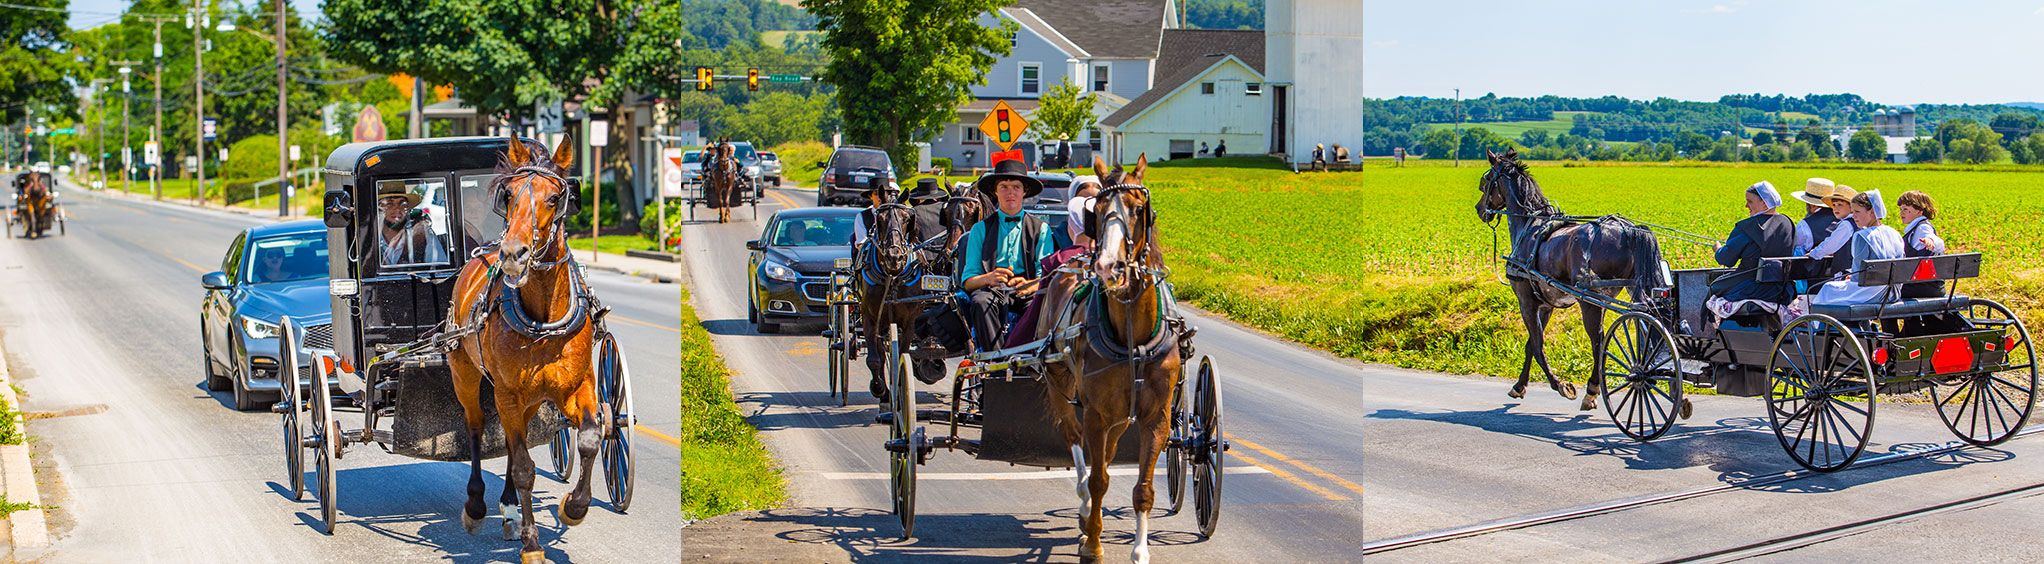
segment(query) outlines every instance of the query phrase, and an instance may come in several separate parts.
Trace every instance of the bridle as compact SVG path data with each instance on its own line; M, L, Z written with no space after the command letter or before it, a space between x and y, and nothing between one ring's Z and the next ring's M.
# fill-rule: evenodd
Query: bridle
M1154 228L1155 214L1150 192L1144 185L1123 183L1101 190L1094 196L1095 206L1084 220L1086 235L1094 240L1096 245L1101 244L1100 236L1110 224L1123 230L1124 235L1121 241L1122 264L1120 268L1127 283L1123 285L1125 295L1112 296L1119 304L1132 304L1138 293L1134 291L1138 276L1157 284L1168 272L1150 265L1149 241L1150 231ZM1139 194L1144 203L1139 213L1131 212L1122 197L1126 193ZM1104 212L1100 210L1101 205L1107 208Z
M1123 255L1120 269L1124 282L1120 296L1107 287L1095 268L1085 269L1097 288L1085 306L1091 309L1084 322L1086 340L1093 355L1111 362L1084 372L1075 354L1070 361L1072 373L1085 377L1118 366L1124 366L1133 380L1129 397L1128 422L1137 420L1139 393L1144 387L1144 367L1161 361L1180 350L1180 329L1166 316L1162 286L1169 269L1150 264L1150 236L1156 217L1150 192L1142 185L1123 182L1099 191L1084 220L1086 235L1100 244L1099 235L1113 225L1125 234L1119 244ZM1112 330L1106 312L1109 307L1123 307L1126 321L1132 328L1146 303L1141 298L1144 283L1153 289L1159 320L1151 335L1125 334ZM1143 202L1139 212L1130 209L1123 196L1130 193L1139 194ZM1093 260L1097 264L1100 252L1097 248Z
M875 229L871 242L875 260L873 262L879 274L891 281L896 281L909 271L915 244L905 240L908 225L913 219L911 206L897 202L890 202L871 207ZM882 256L890 260L900 258L898 264L894 268L890 268L881 260ZM904 241L882 241L882 233L890 237L899 234ZM887 229L879 229L883 218L892 219ZM887 254L898 251L899 255Z
M497 192L493 202L495 214L508 219L515 180L526 179L523 204L530 209L538 209L531 187L531 178L535 176L547 178L559 183L564 188L553 198L561 198L556 204L556 214L551 220L543 224L534 224L531 239L536 243L533 250L520 259L520 265L529 269L541 271L550 271L562 262L570 260L572 253L562 252L563 258L551 261L538 261L539 256L548 254L558 246L564 245L566 219L575 214L575 208L579 202L579 179L565 179L550 168L536 165L524 165L499 178ZM503 260L501 244L494 250L499 253L499 261ZM491 249L485 246L477 252L486 252Z

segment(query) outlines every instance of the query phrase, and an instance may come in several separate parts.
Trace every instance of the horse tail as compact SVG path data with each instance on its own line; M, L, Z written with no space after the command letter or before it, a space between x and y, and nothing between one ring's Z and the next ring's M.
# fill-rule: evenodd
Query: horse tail
M1627 232L1631 234L1628 246L1633 250L1634 276L1633 301L1644 304L1653 290L1667 286L1667 281L1662 280L1661 267L1662 256L1655 233L1651 229L1627 221Z

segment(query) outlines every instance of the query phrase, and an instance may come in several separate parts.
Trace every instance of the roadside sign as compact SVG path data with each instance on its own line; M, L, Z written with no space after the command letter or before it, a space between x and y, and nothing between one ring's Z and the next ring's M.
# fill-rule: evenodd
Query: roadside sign
M48 135L48 130L47 126L41 125L37 125L34 129L34 135Z
M229 161L229 151L227 147L221 147L218 151L218 160L223 163Z
M980 128L988 140L992 141L1005 151L1009 150L1014 143L1020 139L1022 133L1027 130L1029 122L1013 109L1004 100L997 102L980 124Z
M299 145L290 145L288 151L290 160L295 161L299 160L301 156L301 149Z
M661 190L664 197L675 198L683 197L683 174L682 170L683 152L682 148L663 148L660 162Z
M321 109L321 130L323 134L333 136L339 135L342 129L338 117L340 110L340 103L336 102L325 105Z
M76 128L61 128L53 130L50 134L63 136L74 135L76 134Z
M202 122L202 136L205 141L212 141L216 140L217 122L216 118L205 118Z
M548 101L538 102L536 108L536 120L539 132L547 134L558 134L565 131L565 125L563 101L557 99Z
M590 124L589 144L593 147L603 147L607 146L608 136L608 121L592 120Z
M153 142L146 142L144 146L144 161L146 165L154 166L159 164L159 156L160 152L158 143Z
M352 129L352 142L372 142L385 140L386 132L380 113L373 105L364 105L357 115L357 120Z
M185 169L196 169L199 164L199 160L197 156L185 156Z
M802 76L794 74L775 74L767 76L768 82L775 83L799 83Z

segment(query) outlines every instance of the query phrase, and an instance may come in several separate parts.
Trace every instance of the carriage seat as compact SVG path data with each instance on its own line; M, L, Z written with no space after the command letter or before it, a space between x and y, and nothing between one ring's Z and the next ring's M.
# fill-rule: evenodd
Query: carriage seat
M1926 298L1904 299L1896 302L1841 305L1812 305L1808 313L1826 315L1844 321L1852 321L1876 319L1910 317L1943 313L1967 307L1971 304L1969 296L1957 294Z
M1981 259L1979 252L1865 261L1856 283L1862 287L1890 286L1898 293L1903 284L1964 279L1978 277ZM1907 298L1889 302L1842 305L1812 305L1809 313L1829 315L1844 321L1900 318L1942 313L1966 307L1971 303L1967 295L1953 294L1919 298Z

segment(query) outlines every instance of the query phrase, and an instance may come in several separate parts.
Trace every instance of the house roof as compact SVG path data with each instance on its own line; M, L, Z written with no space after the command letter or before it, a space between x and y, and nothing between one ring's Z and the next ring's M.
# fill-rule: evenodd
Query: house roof
M1022 9L1045 22L1056 32L1094 58L1155 58L1158 54L1168 0L1017 0L1010 10Z
M993 98L976 98L959 108L959 112L971 112L984 113L992 110L998 102L1006 101L1013 110L1020 112L1034 111L1039 105L1041 100L1030 98L1013 99Z
M1216 65L1231 57L1247 65L1260 76L1264 73L1264 37L1262 31L1214 30L1190 30L1175 29L1163 31L1160 53L1156 62L1156 76L1160 77L1149 90L1102 120L1103 125L1118 127Z
M1002 9L1002 12L1018 22L1020 26L1043 38L1061 51L1072 57L1089 57L1090 53L1074 43L1033 12L1026 8L1013 7Z

